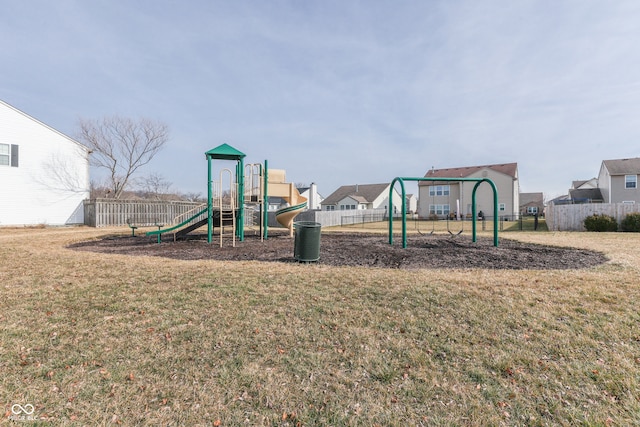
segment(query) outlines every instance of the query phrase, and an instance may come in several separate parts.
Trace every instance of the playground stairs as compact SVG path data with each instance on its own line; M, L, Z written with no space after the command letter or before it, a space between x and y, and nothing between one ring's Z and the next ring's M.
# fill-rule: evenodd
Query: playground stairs
M235 247L236 231L236 217L237 213L235 209L228 207L222 207L220 210L220 247L224 246L223 245L223 239L231 237L233 247Z

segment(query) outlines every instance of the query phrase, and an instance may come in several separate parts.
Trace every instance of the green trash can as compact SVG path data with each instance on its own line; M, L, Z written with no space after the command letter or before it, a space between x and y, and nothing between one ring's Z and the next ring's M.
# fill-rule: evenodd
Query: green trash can
M294 259L301 262L310 262L317 261L320 256L320 246L321 224L319 223L308 221L300 221L294 223L295 236L294 243Z

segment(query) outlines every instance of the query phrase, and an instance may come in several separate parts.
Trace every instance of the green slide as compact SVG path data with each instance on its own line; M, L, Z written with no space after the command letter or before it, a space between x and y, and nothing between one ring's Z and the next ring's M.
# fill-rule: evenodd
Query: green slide
M191 231L207 223L207 218L204 219L192 224L190 223L200 216L208 212L208 208L204 208L204 209L198 212L184 221L182 222L167 228L146 232L147 236L158 235L158 243L161 243L161 235L167 233L176 231L175 235L178 234L178 231L183 231L182 228L184 227L185 232Z

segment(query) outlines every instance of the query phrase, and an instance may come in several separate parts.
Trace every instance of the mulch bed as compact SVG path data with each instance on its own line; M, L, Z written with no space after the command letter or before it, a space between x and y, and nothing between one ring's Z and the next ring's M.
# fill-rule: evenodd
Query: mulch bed
M581 249L554 247L518 242L501 237L498 247L494 247L492 238L479 238L474 244L470 236L428 235L409 235L408 247L403 249L400 237L394 237L394 245L389 245L387 234L333 233L321 233L320 258L317 264L331 266L352 266L405 269L452 268L477 268L514 270L523 269L581 269L605 263L607 259L602 253ZM230 238L225 238L223 247L219 247L219 236L215 236L212 244L207 243L206 235L191 235L185 240L157 242L156 237L136 236L106 236L101 239L78 243L69 247L78 250L119 254L153 256L184 260L200 260L205 259L235 261L254 261L294 263L293 254L294 240L281 232L270 230L269 238L262 242L257 235L246 235L245 240L233 246Z

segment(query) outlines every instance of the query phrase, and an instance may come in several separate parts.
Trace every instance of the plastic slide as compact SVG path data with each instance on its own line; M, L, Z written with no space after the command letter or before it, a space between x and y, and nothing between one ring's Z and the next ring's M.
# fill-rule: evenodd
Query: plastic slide
M174 240L179 231L183 230L183 228L188 228L192 229L197 228L207 223L207 218L194 223L192 222L203 214L207 213L208 209L209 208L205 208L198 212L187 219L175 225L162 229L147 232L146 236L157 235L159 244L161 241L161 235L170 232L174 232Z
M307 198L301 196L293 183L286 183L285 174L284 170L269 169L267 196L281 197L290 205L285 207L278 209L275 214L277 222L288 229L293 236L293 224L295 217L307 207Z
M293 205L278 209L275 214L277 222L283 226L292 230L294 218L307 207L307 199L299 195L298 199L301 203Z

